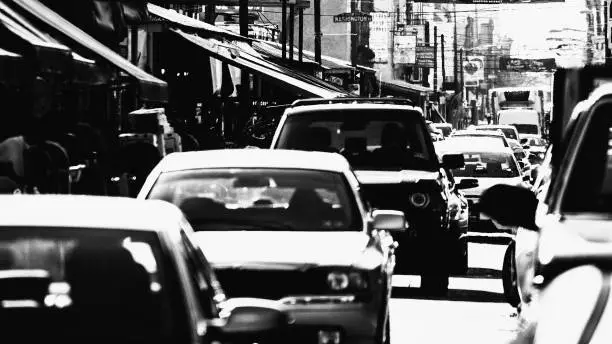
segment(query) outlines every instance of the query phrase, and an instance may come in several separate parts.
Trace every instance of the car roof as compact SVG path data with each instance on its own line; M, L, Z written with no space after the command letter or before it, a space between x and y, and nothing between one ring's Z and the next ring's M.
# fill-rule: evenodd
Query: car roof
M460 130L462 131L457 131L450 137L461 136L493 136L502 138L506 138L504 134L498 131L494 130Z
M5 227L27 226L34 227L127 230L135 230L157 232L167 231L176 228L183 215L180 210L173 205L163 201L145 201L132 198L76 195L0 195L0 208L5 209L0 219L0 228Z
M443 141L435 146L436 151L439 153L489 153L496 153L513 154L512 148L508 147L490 146L482 147L484 146L466 145L462 145L452 144L452 142L445 142Z
M214 150L174 153L168 155L160 162L159 167L162 172L178 171L194 169L239 168L264 168L313 170L342 173L350 171L350 164L344 157L336 153L315 152L295 150L269 149L221 149Z
M354 110L388 110L405 111L408 113L415 112L422 116L423 114L422 110L418 107L407 105L371 103L338 103L335 104L301 105L289 108L285 112L286 115L304 115L329 111Z
M476 130L485 130L489 128L506 128L516 130L516 128L515 127L511 125L499 124L484 124L486 125L482 125L474 126L473 129Z

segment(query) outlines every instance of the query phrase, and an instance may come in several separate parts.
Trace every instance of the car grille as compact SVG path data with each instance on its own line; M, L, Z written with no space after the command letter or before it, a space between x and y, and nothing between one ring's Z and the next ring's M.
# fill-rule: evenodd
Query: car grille
M330 294L326 281L326 275L324 271L276 270L260 270L230 269L220 269L216 271L218 279L228 297L253 297L277 300L288 296L303 295L315 295Z

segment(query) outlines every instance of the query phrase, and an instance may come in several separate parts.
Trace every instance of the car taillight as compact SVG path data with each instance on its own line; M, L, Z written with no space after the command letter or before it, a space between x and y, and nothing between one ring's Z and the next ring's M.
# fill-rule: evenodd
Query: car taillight
M413 206L417 208L424 208L428 206L430 202L430 198L427 194L419 192L415 193L410 196L410 201Z

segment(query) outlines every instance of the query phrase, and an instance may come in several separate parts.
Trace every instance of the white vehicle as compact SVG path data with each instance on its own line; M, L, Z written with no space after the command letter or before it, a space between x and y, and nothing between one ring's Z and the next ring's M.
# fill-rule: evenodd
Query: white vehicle
M252 150L228 149L171 154L165 157L151 173L138 197L142 199L161 199L179 205L196 231L195 237L207 254L229 297L259 297L279 301L298 327L305 327L302 334L322 343L338 343L341 335L344 343L363 343L380 344L389 342L389 312L396 243L391 234L404 232L407 227L403 212L397 211L371 210L360 196L359 183L347 160L339 154L288 150Z
M252 334L256 339L259 333L283 328L289 320L274 301L264 300L227 299L206 259L193 238L193 230L177 207L162 201L144 201L115 197L51 195L2 195L0 199L0 207L5 210L0 218L0 319L5 338L17 338L24 343L50 342L55 343L91 342L108 343L211 343Z
M499 184L527 187L526 180L529 176L525 176L521 173L521 169L511 149L503 147L491 147L456 145L452 145L452 138L450 145L436 147L439 154L456 153L463 153L465 160L465 167L452 170L456 181L460 183L464 180L476 179L478 182L478 187L463 190L464 195L468 199L470 210L470 224L480 224L491 225L489 219L481 216L478 209L478 205L481 194L491 186Z
M519 133L519 137L521 140L536 137L542 137L542 129L540 123L540 115L536 110L530 109L504 109L506 110L499 110L498 121L500 125L511 125L515 127Z

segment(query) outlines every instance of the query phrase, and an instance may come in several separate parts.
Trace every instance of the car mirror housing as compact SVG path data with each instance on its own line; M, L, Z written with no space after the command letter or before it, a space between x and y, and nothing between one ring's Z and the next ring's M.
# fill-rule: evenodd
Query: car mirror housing
M456 186L456 188L459 190L474 188L479 186L479 183L477 179L475 178L463 178Z
M479 204L480 212L491 218L502 226L509 227L522 227L530 230L537 231L538 229L535 223L535 214L538 202L536 195L527 188L500 184L491 187L482 194Z
M373 228L379 230L385 230L391 232L400 232L406 230L406 221L404 213L400 211L390 210L374 210L372 216L373 214Z
M465 160L463 154L447 154L442 157L442 161L443 167L450 169L456 169L461 168L465 166Z
M221 326L220 330L224 335L235 336L247 336L266 335L282 331L285 327L289 325L289 318L287 314L281 310L277 302L268 300L252 298L234 298L226 301L222 304L221 317L226 319L226 322Z

